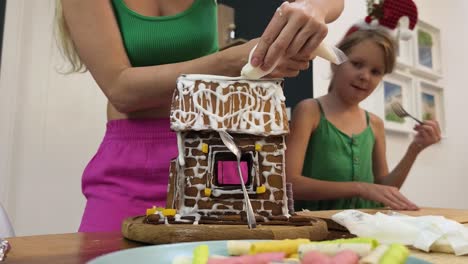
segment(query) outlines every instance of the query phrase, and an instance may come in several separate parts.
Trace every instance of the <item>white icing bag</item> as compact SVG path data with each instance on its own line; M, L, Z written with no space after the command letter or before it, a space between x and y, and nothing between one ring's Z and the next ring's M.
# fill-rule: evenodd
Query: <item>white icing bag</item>
M317 56L338 65L346 61L347 61L347 56L339 49L334 46L326 44L327 43L322 42L317 48L310 56L311 59ZM247 64L242 68L241 72L241 76L250 79L259 79L271 73L278 63L278 59L275 63L270 69L265 71L257 67L253 67L250 62L251 62L251 57L257 46L256 44L250 52Z

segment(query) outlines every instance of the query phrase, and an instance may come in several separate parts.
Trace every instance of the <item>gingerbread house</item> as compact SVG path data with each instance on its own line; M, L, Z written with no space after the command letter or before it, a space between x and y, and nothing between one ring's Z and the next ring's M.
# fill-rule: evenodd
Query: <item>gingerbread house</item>
M288 121L285 108L285 99L282 88L283 79L257 80L249 80L210 75L183 75L178 78L177 88L174 92L170 117L172 129L177 132L179 155L171 161L170 176L166 208L175 208L180 216L198 216L215 218L228 215L241 215L244 210L244 199L239 176L236 171L237 161L236 156L223 144L218 131L223 130L231 135L242 153L241 164L243 177L256 217L288 217L288 200L286 192L285 169L285 136L289 131Z

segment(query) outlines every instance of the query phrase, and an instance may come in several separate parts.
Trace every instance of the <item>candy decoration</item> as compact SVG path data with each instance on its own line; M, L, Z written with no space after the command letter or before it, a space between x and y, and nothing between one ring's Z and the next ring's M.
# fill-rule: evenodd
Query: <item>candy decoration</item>
M204 143L202 143L202 152L204 153L208 153L208 144Z
M167 209L162 210L162 214L166 217L171 216L175 216L176 214L176 210L174 209L169 209L165 208Z
M256 143L255 146L255 151L261 151L262 149L262 145L260 143Z
M195 264L205 264L208 262L209 254L209 247L206 245L200 245L195 248L193 252L193 259L192 263Z
M391 244L388 250L387 250L379 261L379 264L403 263L405 262L409 255L409 251L407 247L403 245L399 244Z
M273 253L264 253L253 255L240 256L227 258L210 258L207 263L208 264L229 264L260 263L271 263L277 261L279 261L278 262L283 260L285 254L281 252L275 252Z
M204 194L206 197L210 197L212 192L211 188L205 188L204 190Z
M230 240L228 241L227 242L227 246L228 254L231 256L235 256L246 255L249 253L251 245L251 242L242 240Z
M306 254L305 255L301 262L301 263L306 264L313 264L317 263L324 264L333 264L331 258L328 256L318 251L311 251Z
M310 243L309 239L288 239L284 240L280 240L264 242L253 242L250 248L249 254L254 254L268 252L283 252L288 255L294 254L298 252L298 247L303 244Z
M259 186L257 186L256 191L257 194L261 194L266 192L266 187L263 185Z
M156 213L157 209L156 211L156 206L154 206L151 208L146 209L146 216L152 215Z
M335 255L336 256L331 257L318 251L311 251L307 253L304 257L301 262L301 264L338 264L336 263L343 264L358 264L359 262L359 255L358 255L354 252L350 250L344 250Z
M332 259L333 259L334 263L349 264L358 264L360 256L354 252L350 250L344 250L335 255Z
M361 256L361 257L370 254L371 251L378 246L378 241L374 239L368 238L352 238L350 239L341 239L326 241L316 242L312 242L305 244L300 245L298 248L299 257L303 258L307 252L312 251L319 251L327 255L332 256L343 250L351 250Z

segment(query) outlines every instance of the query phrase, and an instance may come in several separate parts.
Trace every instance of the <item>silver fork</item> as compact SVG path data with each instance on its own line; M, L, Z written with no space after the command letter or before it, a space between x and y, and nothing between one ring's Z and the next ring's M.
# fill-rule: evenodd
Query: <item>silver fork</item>
M236 156L237 160L238 175L239 175L243 193L244 197L244 201L246 208L247 222L249 229L253 229L256 228L256 222L255 217L251 203L246 189L242 175L242 172L240 166L241 155L242 155L240 150L236 145L231 135L225 131L220 130L219 133L221 139L228 149Z
M398 117L402 118L409 117L411 118L420 124L423 124L423 122L407 112L402 106L399 102L394 102L390 104L393 111Z

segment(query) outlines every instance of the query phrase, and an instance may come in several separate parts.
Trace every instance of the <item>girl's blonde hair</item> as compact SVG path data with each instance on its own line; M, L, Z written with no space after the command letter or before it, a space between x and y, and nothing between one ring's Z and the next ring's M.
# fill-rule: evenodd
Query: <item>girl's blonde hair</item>
M362 42L367 40L371 40L381 47L384 53L384 73L386 74L392 72L395 66L396 61L397 49L397 45L395 39L389 34L385 31L381 29L359 29L351 33L350 33L343 38L337 46L340 49L346 54L350 53L352 48Z
M64 17L61 2L61 0L56 0L55 17L55 25L54 34L56 39L57 45L61 53L65 60L69 62L71 66L70 69L65 71L64 73L83 72L87 71L86 67L81 60L77 52L74 44L71 38L69 30Z
M367 29L359 29L351 33L347 33L343 39L338 43L337 47L341 50L347 55L350 53L352 48L364 41L369 40L373 41L383 49L384 55L384 74L391 73L395 67L397 51L398 47L394 38L384 30L374 28L370 29L366 28ZM328 88L328 92L332 91L333 77Z

